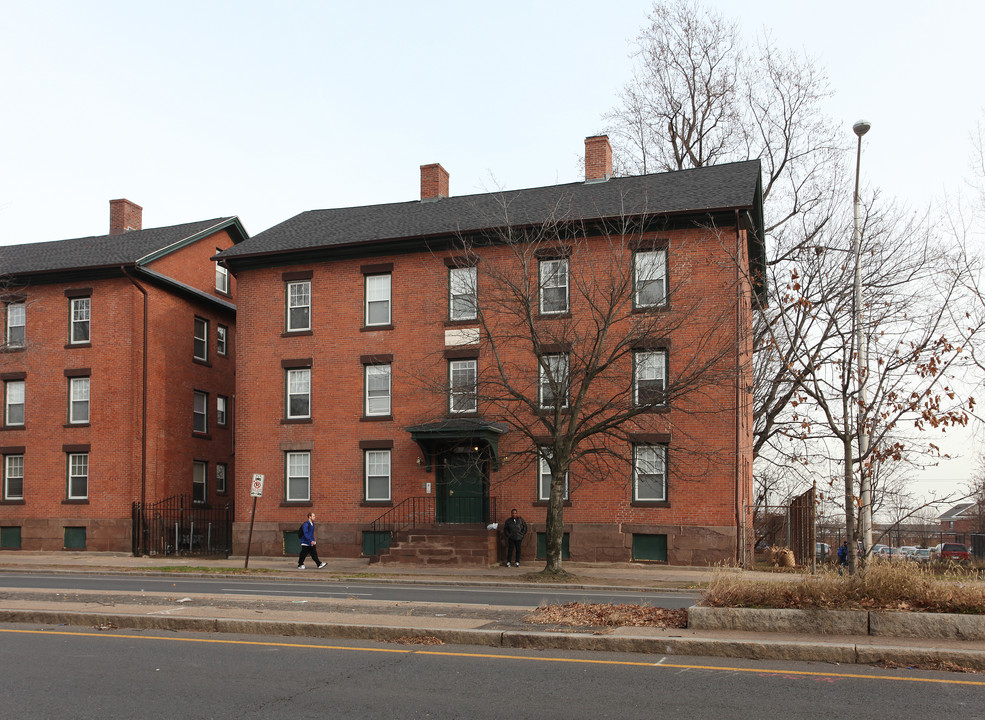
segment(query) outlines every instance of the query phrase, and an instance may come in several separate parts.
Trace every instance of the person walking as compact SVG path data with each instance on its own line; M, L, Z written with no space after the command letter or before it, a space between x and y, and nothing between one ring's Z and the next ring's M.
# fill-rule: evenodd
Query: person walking
M316 549L316 542L314 538L314 528L315 512L309 512L306 520L301 527L302 532L301 549L298 561L298 569L304 570L306 568L304 563L309 554L318 569L325 567L327 563L320 561Z
M848 547L847 540L845 540L838 549L838 575L843 575L844 570L848 563Z
M510 567L512 559L516 567L520 566L521 545L527 531L527 526L523 518L518 515L518 511L515 508L511 510L511 517L506 520L504 524L504 532L507 542L507 558L506 567Z

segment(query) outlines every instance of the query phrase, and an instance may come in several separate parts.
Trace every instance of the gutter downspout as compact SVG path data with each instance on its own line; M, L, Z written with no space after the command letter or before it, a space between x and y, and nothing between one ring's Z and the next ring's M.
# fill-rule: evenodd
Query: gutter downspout
M741 234L739 222L740 218L738 208L735 212L736 258L735 270L736 290L735 329L736 333L735 398L735 477L735 515L737 539L736 554L736 562L742 567L745 555L744 548L743 526L744 514L741 509L740 488L740 421L742 417L742 389L740 385L741 341L741 307L742 297L740 260L741 256Z
M143 295L142 349L141 392L141 487L140 501L142 509L146 504L147 476L147 401L148 395L147 380L148 358L148 292L134 279L125 266L121 266L122 272L138 291Z

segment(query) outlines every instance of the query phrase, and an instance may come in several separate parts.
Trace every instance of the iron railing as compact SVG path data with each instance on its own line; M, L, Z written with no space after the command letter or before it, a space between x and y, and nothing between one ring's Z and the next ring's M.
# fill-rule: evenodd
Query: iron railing
M394 533L437 524L487 524L491 517L497 517L496 498L474 497L447 497L440 500L440 511L434 495L407 498L370 523L369 536L363 543L364 553L368 555L376 555L389 545Z
M231 552L233 509L229 504L213 507L192 503L183 495L177 495L144 507L139 501L132 504L133 531L132 548L134 555L166 555L229 556Z

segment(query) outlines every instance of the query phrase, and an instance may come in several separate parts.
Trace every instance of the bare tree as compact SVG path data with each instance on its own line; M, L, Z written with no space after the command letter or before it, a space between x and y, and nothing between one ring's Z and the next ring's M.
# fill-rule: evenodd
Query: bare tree
M484 359L473 387L479 414L505 424L510 429L501 442L509 444L510 467L503 480L519 480L533 464L545 463L550 473L546 518L546 573L562 573L563 514L570 476L587 483L623 478L659 496L666 491L667 476L687 467L687 479L696 483L734 462L735 457L702 437L697 419L734 411L739 339L735 334L735 304L740 296L748 303L748 286L725 253L711 276L718 279L714 289L693 277L697 263L687 261L700 243L719 244L717 233L675 233L675 271L671 281L660 263L641 266L640 254L661 257L649 244L668 232L655 233L647 217L634 216L589 225L566 220L567 212L560 203L549 220L533 227L511 223L508 202L503 204L503 218L488 225L503 228L483 238L463 237L458 252L466 265L473 265L480 350ZM634 462L632 446L640 434L667 434L674 431L673 462L658 454ZM435 388L455 396L456 387ZM672 364L667 363L672 338Z

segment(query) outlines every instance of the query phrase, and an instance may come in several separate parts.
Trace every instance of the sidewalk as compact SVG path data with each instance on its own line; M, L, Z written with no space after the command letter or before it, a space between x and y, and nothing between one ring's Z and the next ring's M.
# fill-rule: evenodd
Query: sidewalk
M445 643L510 648L533 648L809 661L845 664L881 664L945 668L956 665L985 671L985 641L724 631L638 627L597 628L536 625L525 620L526 609L429 603L390 603L353 599L333 600L285 597L209 595L180 596L163 593L114 593L66 590L5 590L0 601L0 622L97 627L101 629L127 628L325 638L344 638L388 642L423 642L435 638ZM543 568L537 560L519 568L433 568L370 564L364 559L330 559L325 569L297 571L294 558L250 557L248 574L242 574L245 558L141 558L112 553L0 551L0 573L111 572L157 575L169 568L187 568L189 573L231 572L269 580L317 579L327 583L364 582L480 582L528 587L552 587L525 577ZM715 569L628 564L568 563L564 567L576 578L560 587L607 587L675 590L694 589L720 571ZM773 581L790 581L800 576L760 572L742 572L744 577Z

